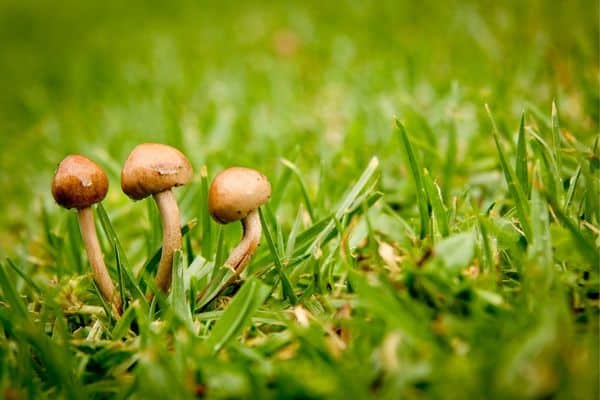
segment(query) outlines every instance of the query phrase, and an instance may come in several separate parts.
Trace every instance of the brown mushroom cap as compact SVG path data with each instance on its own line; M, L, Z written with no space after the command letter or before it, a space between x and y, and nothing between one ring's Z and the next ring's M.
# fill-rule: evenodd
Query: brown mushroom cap
M242 219L268 201L271 195L271 186L267 178L256 170L242 167L231 167L219 173L213 180L210 187L208 201L209 210L214 219L223 224Z
M61 206L68 209L75 208L80 209L88 207L99 202L106 196L108 189L108 180L106 174L99 165L85 157L80 155L69 155L61 161L54 176L51 189L55 201Z
M127 158L121 174L121 186L124 193L134 200L138 200L154 194L168 190L176 186L184 185L190 181L193 173L192 167L189 161L179 150L167 145L155 143L144 143L135 147Z

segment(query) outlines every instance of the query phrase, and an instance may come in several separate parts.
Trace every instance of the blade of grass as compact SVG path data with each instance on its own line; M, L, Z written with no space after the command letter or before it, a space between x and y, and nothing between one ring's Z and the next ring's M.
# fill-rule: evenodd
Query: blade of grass
M544 193L548 202L552 208L557 218L567 229L572 236L573 242L578 249L591 265L593 269L597 271L600 270L600 256L593 242L586 237L572 220L566 215L563 212L553 200L551 196L546 193Z
M128 305L126 296L125 295L124 285L123 270L123 266L121 261L121 257L119 249L117 245L115 245L114 248L116 266L117 270L118 284L118 288L122 306L124 311Z
M521 116L520 124L518 134L517 149L516 162L515 169L517 178L521 186L522 191L524 192L526 196L529 196L530 190L528 172L528 168L527 161L528 163L527 150L527 143L525 135L525 112L523 112Z
M546 292L550 287L553 275L554 258L553 257L552 240L550 232L550 227L548 207L547 203L537 189L532 190L532 215L536 216L532 219L533 241L528 251L530 260L534 261L537 265L537 269L542 271L541 273L544 283L542 292ZM535 167L534 179L539 182L539 162ZM541 280L537 277L535 277L538 282ZM540 285L531 285L533 288Z
M15 290L13 284L9 278L5 268L4 264L0 263L0 287L4 295L4 299L10 306L14 313L20 317L26 317L27 313L27 309L25 305Z
M430 202L434 217L441 236L444 237L449 234L448 217L447 209L443 203L443 198L437 185L432 180L428 170L424 168L422 177L427 196Z
M494 118L487 104L484 106L492 124L493 137L498 153L505 180L508 186L508 190L515 203L518 218L526 237L529 241L532 235L529 220L529 215L528 202L526 197L520 186L517 182L516 174L507 161L504 152L500 143L499 134Z
M193 331L193 323L190 309L186 301L184 279L184 271L186 267L183 254L181 250L177 250L174 254L173 265L173 277L172 286L170 294L170 300L172 308L176 314L184 323L190 331Z
M202 166L200 170L201 184L200 209L200 219L202 224L201 249L201 253L204 258L208 260L211 255L212 257L212 224L208 209L208 194L209 186L207 168L206 166Z
M300 187L305 206L310 217L311 221L315 221L315 215L313 210L312 203L310 199L302 173L296 165L290 161L284 158L283 157L280 161L285 167L289 169L296 178Z
M427 231L429 219L427 200L427 195L424 187L421 173L421 169L417 161L406 131L403 124L399 120L395 120L397 125L401 144L408 159L408 165L412 175L415 188L420 219L420 232L419 237L423 240L427 235Z
M284 262L286 263L293 257L294 249L296 244L296 240L299 232L302 221L302 216L303 210L302 206L300 206L297 214L289 234L288 239L286 245Z
M558 110L556 104L556 100L553 100L552 103L551 120L552 126L552 146L554 150L554 157L556 161L557 168L559 175L559 179L562 172L561 142L560 138L561 140L559 117Z
M224 266L220 266L212 275L210 282L196 302L196 306L195 310L200 310L214 299L223 289L227 285L231 279L235 274L233 270Z
M264 284L255 278L249 278L235 296L224 313L214 326L206 344L213 354L218 353L230 341L250 322L251 318L266 299L270 291L270 287Z
M115 323L114 322L114 316L112 312L112 307L110 307L102 295L98 286L95 280L92 280L92 285L94 293L98 299L108 318L111 324Z
M216 266L222 266L225 261L224 235L223 225L219 225L217 233L217 246L214 264Z
M260 219L263 229L263 233L267 242L273 260L280 279L282 284L282 290L284 297L288 299L294 306L297 302L297 298L294 292L291 284L288 277L283 268L280 257L274 244L271 235L269 227L264 217L263 211L259 207L259 215Z
M129 307L125 311L121 317L117 322L111 332L111 336L112 340L116 341L122 339L126 335L129 330L132 323L136 316L136 311L135 307Z
M450 199L450 191L452 184L452 180L456 167L457 144L456 123L453 119L448 134L448 141L446 153L446 159L443 171L442 191L443 199L447 203Z
M69 213L67 220L67 229L68 243L66 247L69 249L71 264L75 269L70 271L82 274L84 270L84 266L81 254L83 246L79 224L75 213Z
M537 158L542 160L544 168L539 171L543 173L544 180L549 191L555 198L555 202L558 204L563 204L562 199L563 191L562 182L556 162L552 151L548 145L541 136L540 136L532 129L528 127L528 131L535 141L532 143L536 143L532 147L537 153L538 157Z
M291 178L293 171L285 166L276 183L273 187L272 195L269 202L274 210L278 210L278 208L286 188L291 180Z
M568 212L567 211L573 199L578 182L581 175L581 169L582 171L581 165L579 165L573 176L570 180L568 192L566 196L565 203L563 209L564 212Z
M483 220L485 217L482 215L478 215L477 222L478 220L478 228L481 238L481 247L483 255L483 273L490 273L494 271L494 261L492 253L492 249L490 240L490 236L488 232L487 227Z
M106 211L101 203L97 203L96 210L104 233L113 247L118 249L120 256L120 261L123 268L122 269L125 275L127 285L126 286L130 291L134 299L143 299L142 301L146 301L142 290L134 278L129 266L130 265L126 257L122 247Z
M39 294L43 293L42 292L39 286L26 274L9 258L7 258L6 261L7 265L11 267L32 289Z
M360 198L360 194L376 172L380 161L374 156L370 161L368 165L359 178L357 182L347 193L340 202L332 219L329 219L326 225L316 236L312 242L308 247L307 252L312 253L322 245L327 240L329 235L334 231L335 227L334 219L341 219L345 214L349 214L352 210L353 203L357 207L362 207L362 203L363 199ZM369 194L371 190L367 190L365 195Z
M160 245L161 241L161 229L155 229L155 227L161 227L161 222L160 215L156 203L151 196L144 200L148 217L148 221L151 228L146 230L145 232L147 239L146 241L147 245L147 256L151 255L155 248Z

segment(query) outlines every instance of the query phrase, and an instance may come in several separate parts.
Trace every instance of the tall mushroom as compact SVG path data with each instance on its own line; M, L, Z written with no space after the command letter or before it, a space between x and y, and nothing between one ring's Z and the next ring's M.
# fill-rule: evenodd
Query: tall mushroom
M159 209L162 222L163 239L162 252L156 276L156 286L165 293L169 291L172 275L172 267L174 252L182 247L182 240L180 228L180 215L176 200L171 188L189 183L193 173L192 167L189 161L179 150L167 145L155 143L144 143L135 147L129 155L122 170L121 179L121 184L123 192L136 201L152 195Z
M86 251L92 268L94 280L97 284L102 295L113 307L113 311L116 315L120 315L122 305L106 267L95 229L93 212L91 206L103 200L108 190L108 180L106 174L96 163L81 155L70 155L61 161L53 178L51 190L56 203L67 209L77 209L80 228Z
M225 264L232 268L238 274L244 269L255 251L260 241L261 231L261 224L258 211L259 207L267 202L271 195L271 186L267 178L256 170L242 167L231 167L221 172L214 178L209 190L208 205L210 213L216 221L222 224L227 224L240 219L243 227L243 235L241 241L232 251Z

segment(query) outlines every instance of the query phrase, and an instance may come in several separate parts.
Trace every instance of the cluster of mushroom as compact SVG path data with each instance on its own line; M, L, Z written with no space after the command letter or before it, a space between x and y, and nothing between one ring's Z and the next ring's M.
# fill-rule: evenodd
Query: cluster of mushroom
M162 251L155 279L156 285L162 292L167 293L171 285L173 257L175 252L182 247L182 242L179 210L171 188L187 184L192 179L193 171L190 161L178 150L168 145L153 143L144 143L135 147L126 160L121 175L121 187L124 193L135 201L152 195L161 214L163 238ZM108 192L108 177L98 164L81 155L69 155L59 164L52 183L52 193L57 204L65 208L77 210L81 233L92 270L94 279L104 299L111 304L113 313L120 316L122 310L122 303L108 272L96 234L93 213L91 206L102 201ZM267 178L256 170L240 167L233 167L220 172L213 180L209 190L208 205L210 213L217 222L224 224L240 220L243 227L243 235L241 241L232 251L226 263L237 275L245 268L259 244L261 233L261 226L258 210L271 196L271 187Z

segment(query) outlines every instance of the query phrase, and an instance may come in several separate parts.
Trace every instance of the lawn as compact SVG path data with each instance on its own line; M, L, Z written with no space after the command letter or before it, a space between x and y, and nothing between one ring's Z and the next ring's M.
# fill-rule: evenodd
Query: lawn
M0 186L0 371L0 399L240 398L307 399L417 398L470 399L592 399L600 397L600 53L599 5L597 1L432 1L146 2L65 2L4 0L0 4ZM174 190L182 219L183 249L175 253L171 293L165 297L152 285L162 244L161 220L152 198L133 202L121 191L120 172L130 151L144 141L175 146L188 157L195 172L190 183ZM75 152L96 161L108 173L109 194L94 210L101 249L125 310L116 317L94 283L75 214L56 205L49 188L59 161ZM217 224L208 212L208 188L215 174L234 165L261 170L272 184L272 197L260 210L262 243L240 278L227 285L229 270L223 262L242 234L240 223ZM148 302L145 291L157 294Z

